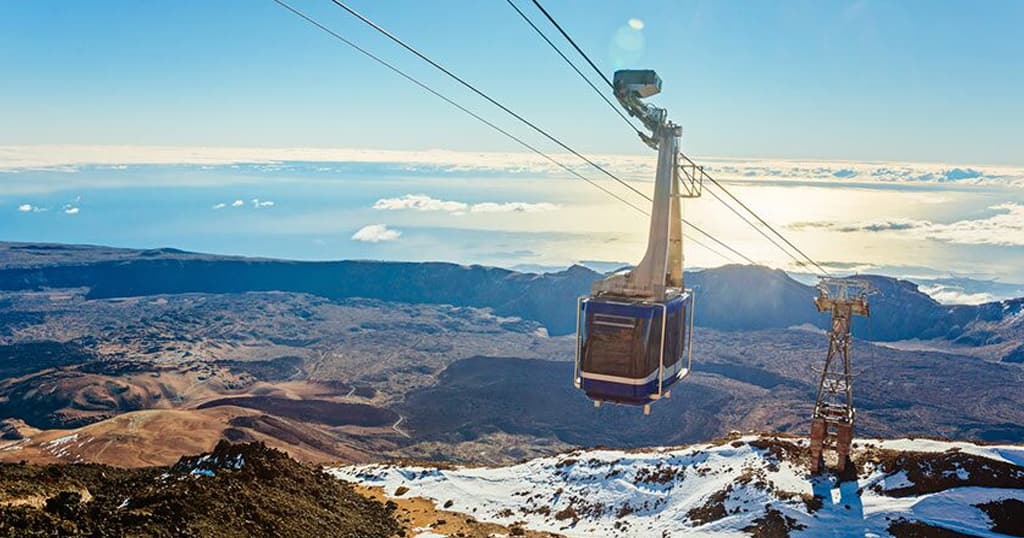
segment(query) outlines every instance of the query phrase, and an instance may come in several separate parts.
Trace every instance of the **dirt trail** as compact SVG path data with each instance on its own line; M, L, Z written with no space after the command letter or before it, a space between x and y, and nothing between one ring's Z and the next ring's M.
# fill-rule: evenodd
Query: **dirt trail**
M37 508L43 508L47 500L50 496L46 495L29 495L25 496L0 500L0 506L7 506L11 507L22 506L27 506ZM92 500L92 495L88 489L83 488L79 489L75 489L69 490L78 492L81 496L82 502L88 502Z
M388 497L380 487L353 486L355 490L361 494L385 502L392 501L398 505L395 516L406 531L406 536L416 536L421 533L431 532L436 534L469 538L489 538L495 535L518 536L529 538L557 538L562 535L523 529L515 525L505 526L493 523L480 522L465 514L443 510L436 507L432 501L419 497Z
M395 432L407 438L412 438L409 434L403 430L399 429L399 425L405 420L405 417L400 414L398 419L391 427Z

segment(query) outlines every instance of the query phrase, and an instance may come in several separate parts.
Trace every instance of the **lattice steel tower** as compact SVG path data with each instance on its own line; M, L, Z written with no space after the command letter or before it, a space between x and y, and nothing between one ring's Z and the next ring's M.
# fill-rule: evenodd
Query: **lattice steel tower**
M843 474L851 463L849 458L855 421L855 409L853 403L853 380L850 353L852 339L851 330L853 316L870 316L867 297L871 290L870 284L864 281L849 279L823 279L818 286L818 296L813 300L819 312L831 312L832 320L829 336L829 348L820 378L811 426L810 447L812 473L818 473L824 470L823 450L833 447L837 455L837 470Z

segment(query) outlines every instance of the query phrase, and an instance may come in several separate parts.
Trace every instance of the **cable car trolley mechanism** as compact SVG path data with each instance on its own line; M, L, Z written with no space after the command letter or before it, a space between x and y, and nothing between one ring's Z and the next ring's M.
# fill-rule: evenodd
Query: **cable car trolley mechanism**
M691 372L694 292L684 287L681 198L700 197L703 173L693 174L680 167L679 156L680 127L667 119L667 111L641 101L661 91L661 80L653 70L620 70L614 74L614 92L621 105L651 131L651 135L639 134L645 143L658 151L658 158L647 250L641 262L634 269L621 271L593 284L590 295L579 299L574 383L598 406L603 402L643 406L644 414L649 414L651 402L671 396L670 387Z

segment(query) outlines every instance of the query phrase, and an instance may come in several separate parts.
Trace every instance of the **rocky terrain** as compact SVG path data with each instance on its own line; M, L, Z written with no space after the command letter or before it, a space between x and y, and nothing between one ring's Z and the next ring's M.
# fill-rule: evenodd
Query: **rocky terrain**
M370 465L333 468L331 474L375 489L401 506L424 500L455 513L525 531L546 531L572 537L605 536L639 537L704 536L888 536L903 537L1024 536L1024 449L1019 446L986 446L919 439L887 440L858 439L855 444L856 480L837 481L834 476L810 476L806 440L775 435L736 435L713 442L683 447L634 450L579 450L505 467L435 467L420 465Z
M365 462L406 458L463 463L504 464L585 445L627 448L696 442L738 430L806 431L825 342L822 317L809 306L813 290L774 270L734 266L688 274L689 283L700 290L694 373L647 418L631 407L595 408L571 386L573 339L559 322L575 307L575 297L597 274L579 267L558 275L519 274L499 269L438 264L394 264L371 262L305 263L218 257L170 250L144 251L53 245L2 244L0 260L0 461L115 463L124 466L169 465L185 454L209 450L221 439L263 442L308 462ZM872 296L873 318L860 330L886 346L855 342L859 434L880 437L923 435L998 442L1024 442L1024 396L1019 389L1024 369L996 352L1019 343L1018 301L962 308L938 305L907 282L870 276L879 291ZM968 319L955 339L946 327L958 316ZM944 331L938 339L886 341L909 332L923 338ZM962 337L984 331L991 335L970 345Z
M435 374L455 360L515 349L524 357L559 356L566 344L539 336L537 324L497 317L473 308L400 304L363 300L331 301L299 293L195 294L112 300L86 299L77 291L7 293L5 304L35 321L8 323L0 354L5 374L0 383L0 459L44 461L82 460L135 465L168 464L183 454L211 448L219 439L264 441L309 461L347 460L363 461L409 437L400 425L404 418L391 408L409 392L433 383ZM50 443L73 434L80 440L62 451Z
M260 444L232 445L222 441L210 453L182 458L172 466L130 470L100 465L34 465L0 464L0 536L187 537L274 536L289 537L390 538L401 530L394 516L394 507L362 496L345 483L334 479L317 468L304 465Z
M816 391L815 361L821 361L823 335L806 331L722 333L705 330L696 332L699 363L694 374L674 390L671 399L657 403L651 416L643 417L635 408L611 406L595 409L571 387L572 363L554 361L479 357L455 362L440 374L436 385L411 392L396 408L407 417L407 428L423 438L453 444L495 431L536 436L579 446L639 447L694 442L736 431L767 429L790 432L805 432ZM861 345L856 354L858 430L863 435L894 437L913 435L1005 442L1024 441L1024 397L1018 395L1022 373L1014 366L924 351L904 351Z

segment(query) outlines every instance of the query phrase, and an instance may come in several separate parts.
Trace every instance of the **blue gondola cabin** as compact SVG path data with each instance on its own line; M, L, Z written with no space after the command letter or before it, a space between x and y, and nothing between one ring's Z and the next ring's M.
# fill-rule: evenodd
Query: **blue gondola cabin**
M671 385L688 373L688 336L691 312L692 294L688 290L663 303L635 302L591 297L580 300L579 327L577 343L577 383L591 400L636 405L645 405L664 396Z

